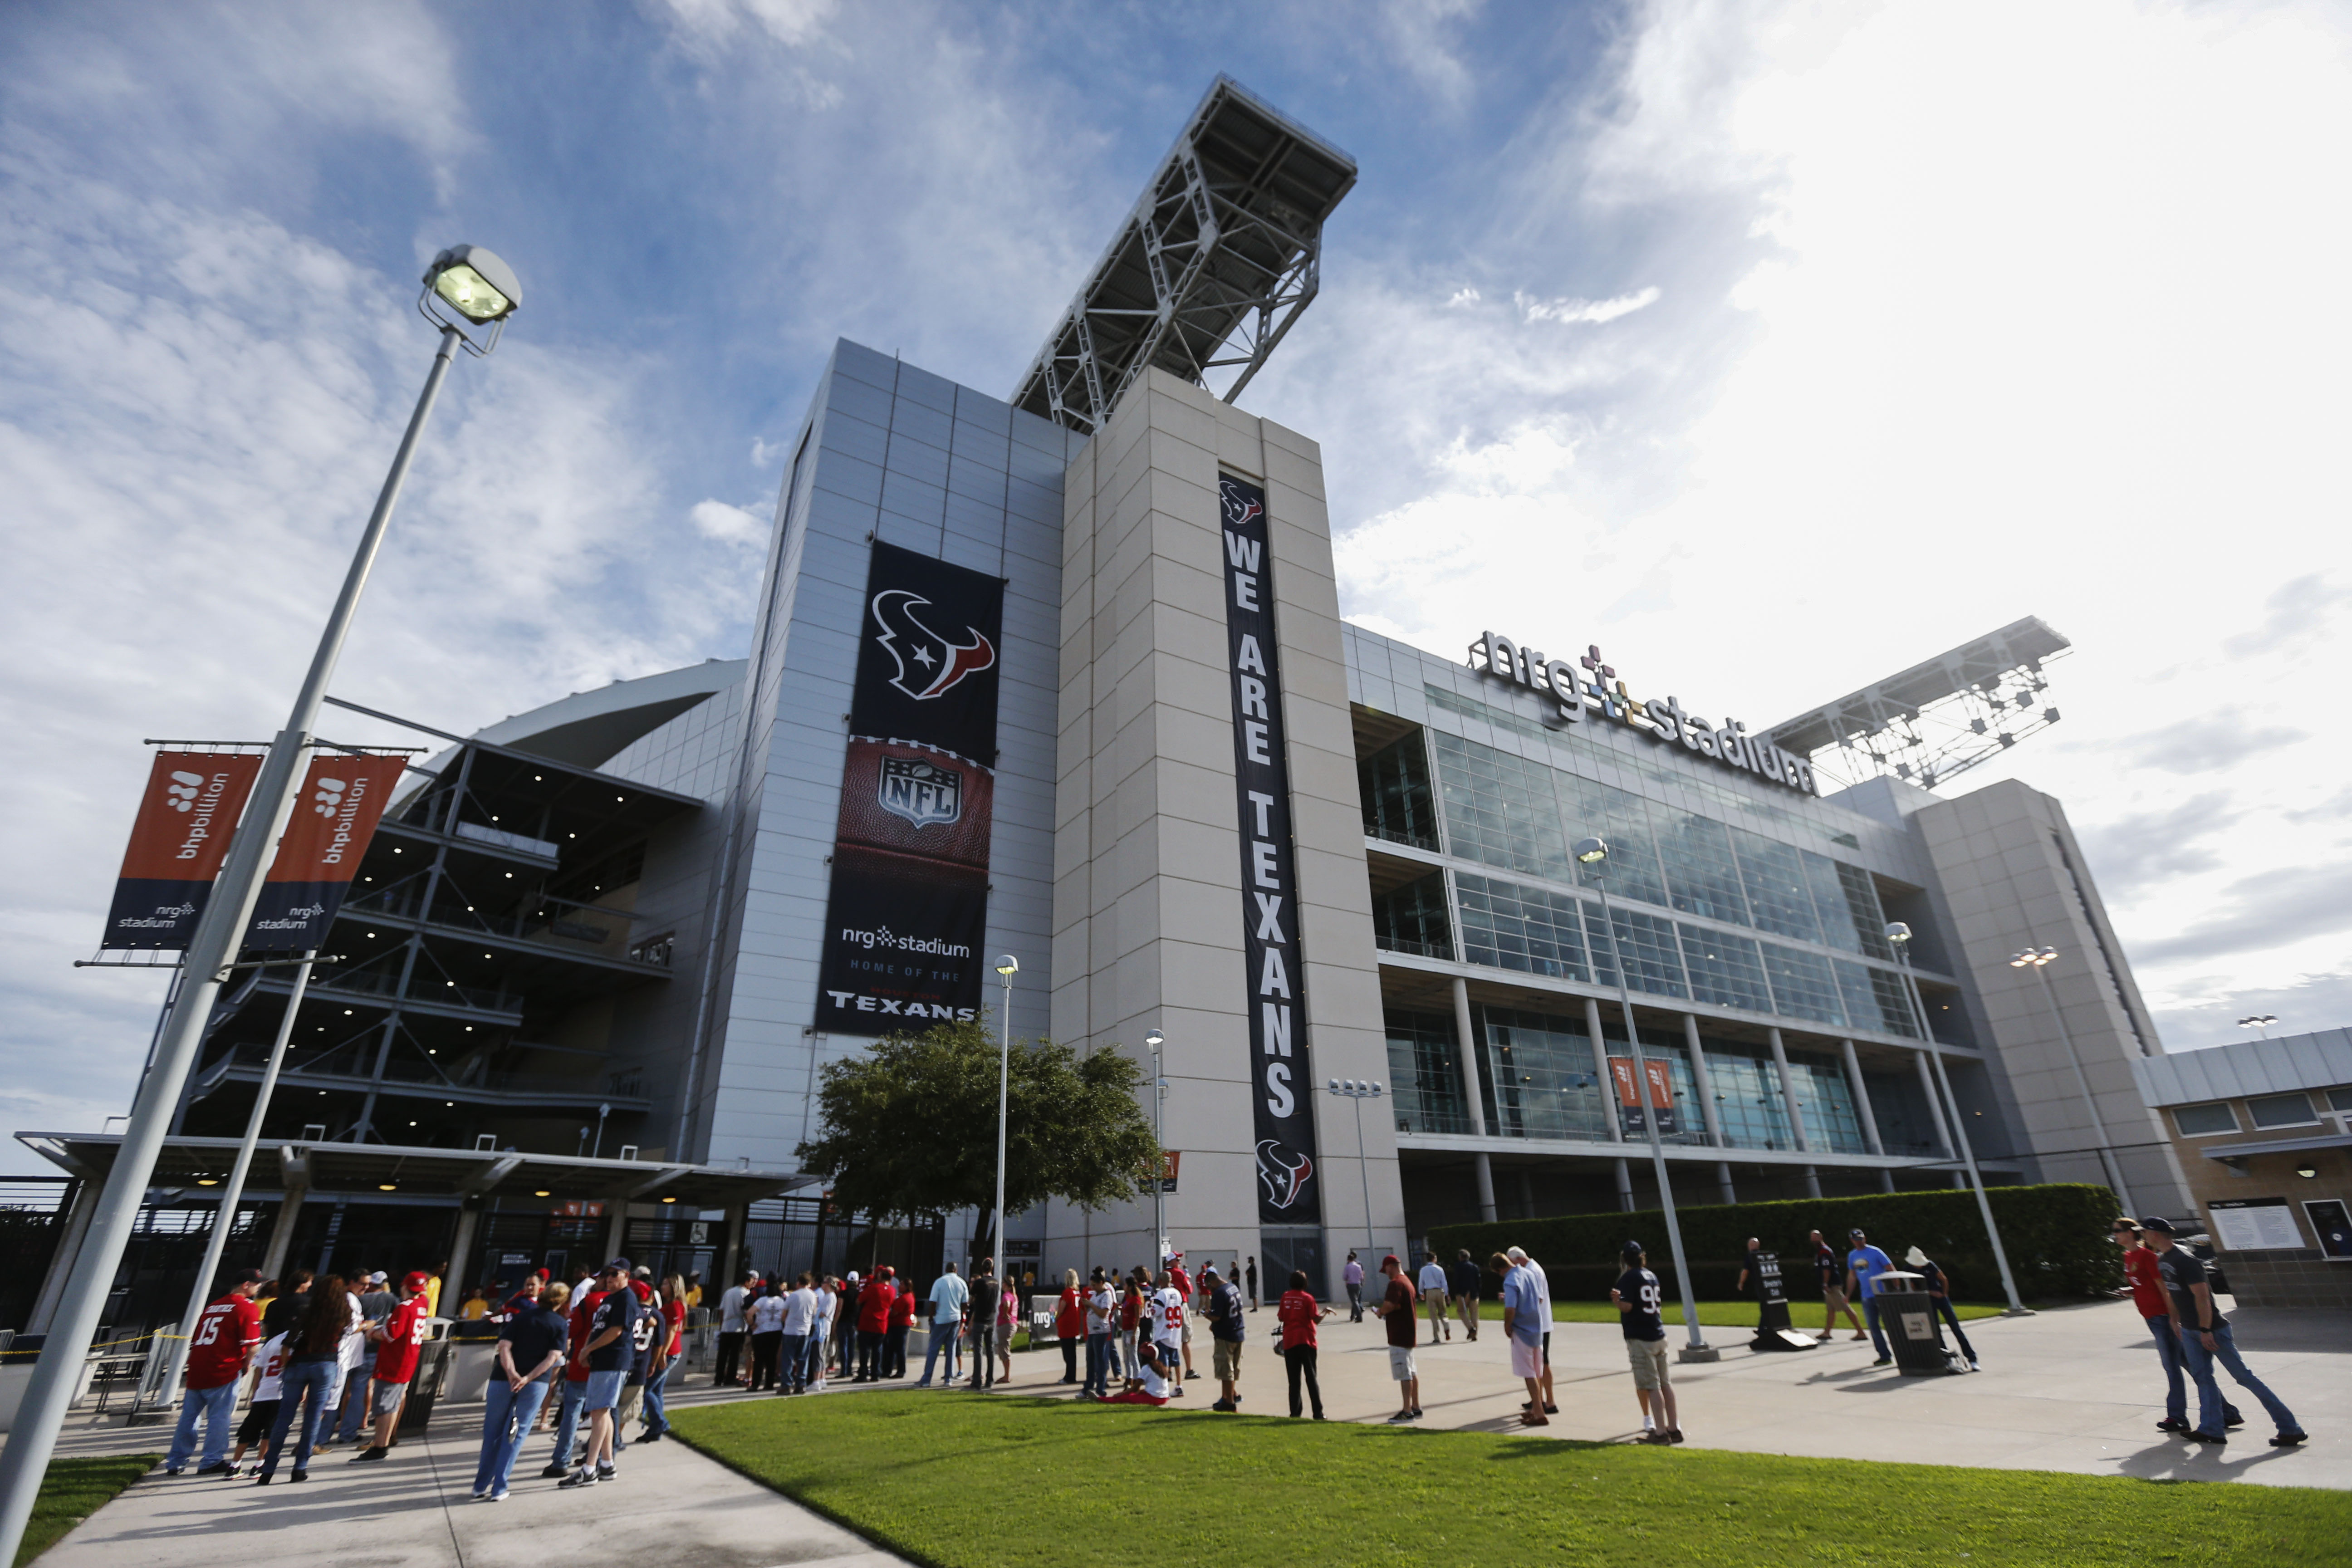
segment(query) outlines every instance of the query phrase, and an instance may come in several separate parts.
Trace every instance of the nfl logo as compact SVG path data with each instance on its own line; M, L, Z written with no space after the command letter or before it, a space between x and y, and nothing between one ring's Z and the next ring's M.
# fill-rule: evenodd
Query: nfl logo
M877 802L883 809L918 827L950 825L958 821L961 811L961 776L957 772L924 760L885 755L881 760Z

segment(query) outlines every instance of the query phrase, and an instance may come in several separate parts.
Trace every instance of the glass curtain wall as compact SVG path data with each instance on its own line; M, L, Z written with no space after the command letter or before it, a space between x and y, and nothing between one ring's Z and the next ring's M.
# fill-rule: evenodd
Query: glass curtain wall
M1360 790L1366 835L1436 852L1441 851L1438 820L1422 732L1416 731L1359 761Z
M1590 1039L1580 1018L1488 1007L1477 1009L1487 1047L1482 1088L1490 1131L1507 1137L1607 1141L1612 1106L1596 1072Z
M1450 959L1454 955L1443 871L1432 871L1426 876L1372 897L1371 905L1377 947L1431 958Z
M1468 1134L1474 1131L1465 1093L1453 1017L1445 1015L1391 1008L1384 1014L1396 1130L1407 1133Z

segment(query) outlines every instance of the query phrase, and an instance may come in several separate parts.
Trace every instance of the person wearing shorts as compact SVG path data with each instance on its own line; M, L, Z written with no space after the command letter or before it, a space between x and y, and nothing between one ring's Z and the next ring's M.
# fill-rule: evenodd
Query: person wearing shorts
M573 1348L574 1358L584 1361L587 1368L583 1405L591 1422L586 1449L580 1467L558 1484L562 1489L583 1489L614 1479L614 1412L635 1357L635 1329L642 1308L630 1288L630 1263L624 1258L610 1262L597 1279L604 1293L590 1317L588 1339Z
M1393 1425L1422 1419L1418 1373L1413 1352L1416 1342L1416 1293L1399 1259L1392 1254L1383 1258L1380 1269L1389 1281L1383 1299L1373 1305L1385 1327L1392 1378L1400 1386L1401 1410L1388 1420Z
M1504 1320L1513 1374L1523 1379L1529 1397L1523 1408L1521 1422L1528 1426L1549 1426L1542 1387L1546 1325L1533 1273L1522 1266L1508 1266L1504 1278Z
M1639 1242L1628 1241L1620 1251L1624 1268L1610 1295L1617 1308L1643 1417L1643 1440L1654 1443L1683 1442L1675 1393L1671 1385L1667 1345L1661 1312L1662 1289L1656 1276L1646 1268L1644 1252Z
M1814 1230L1811 1234L1818 1279L1826 1310L1822 1338L1826 1341L1834 1333L1839 1315L1842 1311L1853 1327L1853 1341L1861 1341L1867 1338L1843 1289L1843 1265L1838 1254L1827 1244L1821 1232Z
M1240 1289L1212 1268L1203 1269L1201 1279L1206 1301L1213 1342L1213 1373L1220 1384L1220 1399L1210 1407L1217 1412L1236 1413L1241 1400L1238 1385L1245 1330L1244 1305Z

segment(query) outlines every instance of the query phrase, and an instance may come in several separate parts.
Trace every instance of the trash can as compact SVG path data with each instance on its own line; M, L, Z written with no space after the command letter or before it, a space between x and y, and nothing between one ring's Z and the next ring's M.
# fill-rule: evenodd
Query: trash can
M1923 1288L1922 1276L1901 1271L1885 1271L1875 1277L1874 1287L1879 1325L1888 1338L1898 1372L1906 1375L1937 1375L1953 1372L1952 1358L1940 1338L1932 1300Z

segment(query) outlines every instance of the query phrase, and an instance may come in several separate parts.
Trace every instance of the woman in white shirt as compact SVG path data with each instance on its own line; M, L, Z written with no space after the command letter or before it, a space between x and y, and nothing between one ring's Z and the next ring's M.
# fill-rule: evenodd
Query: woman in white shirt
M746 1316L751 1327L751 1373L748 1389L753 1393L778 1385L778 1358L783 1338L784 1302L776 1287L770 1284L763 1294L751 1303Z
M837 1282L828 1276L815 1280L811 1289L813 1317L806 1350L806 1375L803 1385L820 1393L825 1390L826 1352L830 1343L840 1299L837 1293Z

